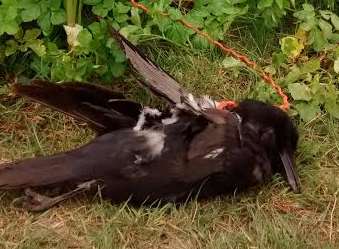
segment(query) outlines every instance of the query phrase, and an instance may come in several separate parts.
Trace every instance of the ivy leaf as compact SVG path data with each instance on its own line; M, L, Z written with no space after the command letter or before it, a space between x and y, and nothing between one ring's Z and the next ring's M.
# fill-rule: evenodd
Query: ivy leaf
M289 91L292 96L294 100L300 100L309 101L313 98L312 97L310 88L306 85L301 83L292 83L294 84L289 84L288 87Z
M304 46L302 43L301 44L297 38L291 36L287 36L287 37L282 38L280 42L281 46L281 49L283 53L284 54L290 58L297 58L300 54L304 48Z
M315 103L306 103L302 102L295 105L295 107L299 113L302 120L307 122L311 120L317 116L317 114L321 112L320 107Z
M65 11L60 9L61 10L55 11L54 10L51 14L51 18L50 19L52 24L55 25L59 25L65 23L66 19Z
M273 4L273 0L260 0L258 3L257 7L259 10L263 10L265 8L271 7Z

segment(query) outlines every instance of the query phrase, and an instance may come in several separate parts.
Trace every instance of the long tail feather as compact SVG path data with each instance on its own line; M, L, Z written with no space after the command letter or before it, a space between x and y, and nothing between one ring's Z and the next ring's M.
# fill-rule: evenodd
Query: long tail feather
M150 59L142 53L139 49L126 39L117 31L111 27L110 29L113 37L117 40L124 51L130 63L137 73L141 75L145 79L141 82L155 94L165 98L172 103L181 103L182 97L188 94L184 88L182 88L178 82L164 70L158 66Z
M93 129L99 133L104 133L121 128L131 127L134 126L142 108L140 104L125 99L123 95L95 85L75 82L67 82L59 85L47 81L35 80L29 85L25 85L17 84L13 85L14 92L21 96L27 97L71 116L77 119L88 123Z
M0 189L6 190L11 189L22 189L28 187L36 187L52 185L62 185L67 182L72 183L78 182L89 179L91 176L91 171L84 165L80 165L79 160L71 160L71 156L70 153L61 153L56 155L44 157L39 157L6 164L0 165ZM81 170L77 169L81 167Z

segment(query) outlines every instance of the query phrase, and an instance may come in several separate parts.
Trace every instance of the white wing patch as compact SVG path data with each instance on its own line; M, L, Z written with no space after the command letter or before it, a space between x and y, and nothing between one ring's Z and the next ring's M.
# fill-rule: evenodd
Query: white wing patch
M153 116L151 117L161 116L161 112L157 109L153 108L145 107L140 114L136 125L133 128L134 131L140 131L144 127L146 120L146 116Z
M170 111L172 114L170 118L165 118L161 120L162 124L167 125L173 124L177 122L179 120L178 113L181 111L175 108L172 108Z
M221 154L224 150L224 148L218 148L216 149L211 151L203 157L206 159L214 159Z
M137 135L145 137L147 146L148 146L149 150L149 156L152 158L159 156L160 156L163 150L165 143L165 139L166 135L161 131L151 130L140 130L142 131L137 131Z

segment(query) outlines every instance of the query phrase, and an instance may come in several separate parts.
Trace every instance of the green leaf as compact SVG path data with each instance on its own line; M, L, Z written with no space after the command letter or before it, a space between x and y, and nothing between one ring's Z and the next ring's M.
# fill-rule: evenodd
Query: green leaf
M304 48L304 45L296 38L291 36L287 36L287 37L282 38L280 42L281 46L281 49L284 55L285 54L287 56L291 58L297 58L300 54Z
M310 101L312 98L311 92L310 88L306 85L302 83L292 83L294 84L289 84L288 87L289 91L292 96L294 100L299 100Z
M61 10L55 11L54 10L51 14L51 19L50 17L51 22L53 25L57 25L62 24L66 22L66 18L65 11L60 9Z
M10 35L14 35L15 34L19 31L19 27L17 22L14 20L7 20L7 21L2 23L0 28L0 34L4 33L5 32Z
M61 5L61 0L50 0L49 3L49 8L54 11L59 10Z
M168 10L169 15L172 20L180 20L182 17L181 11L177 9L172 8Z
M92 40L92 35L87 29L83 29L78 35L77 40L80 44L81 47L89 48L90 46L90 44Z
M189 37L189 36L186 29L181 25L177 23L173 23L166 32L166 36L173 41L180 44L185 44Z
M46 53L46 47L44 45L42 40L37 39L32 41L31 41L26 45L30 48L39 56L41 57L45 55Z
M11 39L12 40L7 40L6 43L5 52L5 56L9 56L13 54L17 51L19 45L16 41Z
M331 11L325 10L320 10L319 13L321 14L322 18L324 18L326 20L330 20L331 16L333 13Z
M124 14L128 13L131 7L127 5L125 5L120 2L118 2L115 6L115 7L118 12L118 13L123 14Z
M92 10L95 15L102 17L106 17L107 15L110 10L110 9L105 8L102 4L97 5L93 6Z
M302 74L313 73L318 70L320 69L320 59L316 58L310 60L300 67L300 70Z
M135 33L135 32L140 30L140 27L139 27L135 25L128 25L124 27L120 30L120 32L124 37L128 38L131 34Z
M52 32L52 27L50 17L50 13L48 12L42 15L38 18L38 23L43 33L43 34L47 36L48 35Z
M272 56L272 63L275 68L279 68L286 60L286 56L282 53L278 53L274 52Z
M317 116L317 114L321 112L320 107L315 103L299 103L295 105L295 107L299 113L301 119L307 122L311 120Z
M339 30L339 18L336 14L332 14L331 17L331 21L334 27L338 32Z
M339 73L339 58L337 58L334 62L334 70L338 75Z
M315 29L312 29L309 35L309 43L312 44L313 49L318 52L320 52L328 43L321 31L317 28L313 28Z
M131 21L134 25L141 26L141 21L139 13L139 9L138 9L134 7L132 7L131 10Z
M222 65L224 68L228 68L237 67L241 66L242 64L239 60L233 59L235 58L228 56L230 57L226 57L222 62Z
M41 32L40 30L35 28L35 29L26 30L25 33L24 37L23 38L24 41L28 41L37 39L40 36Z
M32 4L28 7L30 8L24 9L21 13L21 17L24 22L29 22L35 20L39 17L41 13L40 6L37 4Z
M260 0L258 3L257 7L259 10L263 10L265 8L271 7L273 3L273 0Z
M109 64L109 67L110 71L114 77L118 77L122 76L125 70L126 66L125 64L113 62Z
M96 5L102 2L102 0L83 0L83 4L90 5ZM112 1L113 3L113 0Z
M292 68L292 69L287 75L284 79L284 82L287 84L293 83L300 79L300 78L302 75L302 73L300 69L296 66Z
M279 9L283 10L284 8L284 0L275 0L275 2L279 8Z
M332 33L332 25L329 23L321 19L320 19L318 24L320 28L323 32L324 36L324 38L329 39L331 37Z

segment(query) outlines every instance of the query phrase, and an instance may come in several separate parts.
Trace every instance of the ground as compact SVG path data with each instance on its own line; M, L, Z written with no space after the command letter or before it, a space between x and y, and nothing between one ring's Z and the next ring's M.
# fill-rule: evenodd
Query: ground
M23 248L27 249L40 248L203 248L331 248L339 248L339 204L337 200L339 187L339 122L323 115L307 123L302 123L296 118L300 135L300 140L297 156L297 167L302 183L302 194L291 193L282 178L275 176L272 182L267 185L254 188L243 194L219 198L211 201L199 202L193 201L181 206L168 205L160 207L131 208L128 204L112 205L101 199L100 195L93 197L83 197L67 201L59 206L42 213L30 213L12 206L11 201L21 193L0 192L0 248ZM84 124L78 123L72 119L36 104L20 99L7 98L3 94L0 103L0 160L10 160L54 153L71 149L90 140L93 135ZM181 49L171 49L165 48L151 53L155 60L189 88L197 93L206 93L221 98L239 99L247 95L257 78L250 72L243 70L238 78L222 68L220 56L200 53L194 53ZM157 101L133 84L134 80L131 78L119 84L119 89L127 89L126 94L147 104ZM253 52L258 60L261 56Z

